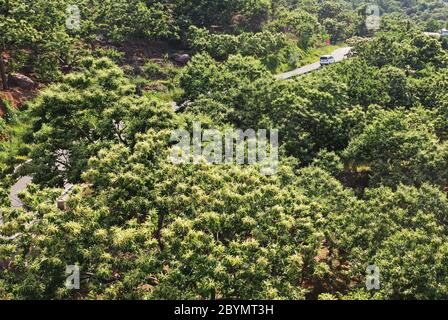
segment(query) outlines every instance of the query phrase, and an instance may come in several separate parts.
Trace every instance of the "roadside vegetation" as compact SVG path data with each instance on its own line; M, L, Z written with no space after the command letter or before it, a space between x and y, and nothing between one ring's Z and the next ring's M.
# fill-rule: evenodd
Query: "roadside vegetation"
M0 0L0 57L5 67L2 77L15 80L2 82L0 129L0 281L0 299L447 299L448 291L448 39L424 34L447 26L448 4L442 0L379 1L382 18L379 30L366 30L366 1L262 0L179 0L172 1L78 0L81 16L80 30L66 28L68 0L39 1ZM200 121L205 129L280 129L280 165L275 176L263 176L256 166L172 164L169 160L172 130L182 128L191 131L193 121ZM353 47L351 58L312 73L286 81L276 81L275 74L318 61L318 57L346 44ZM22 175L33 176L33 183L20 194L24 208L11 208L9 196L12 184ZM65 285L67 264L81 267L81 290L68 290ZM366 290L366 267L376 265L381 273L381 289ZM63 211L55 204L67 182L74 185Z

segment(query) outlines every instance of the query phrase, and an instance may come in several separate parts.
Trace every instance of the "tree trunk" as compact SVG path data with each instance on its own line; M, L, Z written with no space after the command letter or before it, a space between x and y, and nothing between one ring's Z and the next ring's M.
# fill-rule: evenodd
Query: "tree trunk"
M3 85L3 90L5 91L9 89L7 81L5 64L3 58L3 51L0 51L0 74Z

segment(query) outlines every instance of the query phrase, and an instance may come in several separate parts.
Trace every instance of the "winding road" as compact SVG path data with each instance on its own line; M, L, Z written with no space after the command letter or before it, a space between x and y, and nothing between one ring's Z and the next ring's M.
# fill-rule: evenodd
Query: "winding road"
M276 75L275 78L278 80L286 80L291 78L309 73L317 70L321 68L320 61L298 68L294 70ZM344 47L335 50L332 54L335 58L335 62L339 62L345 59L350 52L353 47ZM176 112L183 108L174 101L172 103L172 107L175 113Z
M23 202L19 199L18 194L26 189L28 185L32 182L32 177L28 176L24 176L19 179L12 187L9 196L11 203L11 207L14 208L22 208L23 206ZM1 221L1 216L0 219Z
M11 203L11 208L22 208L23 204L20 200L18 196L19 193L25 190L28 185L32 182L32 177L26 176L20 178L12 188L9 196ZM319 60L318 62L304 66L294 70L280 74L275 76L277 80L284 80L289 79L293 77L299 76L317 70L321 68ZM345 48L340 48L334 51L332 55L335 57L336 63L344 60L351 50L351 47L343 47ZM173 102L172 106L175 112L182 108ZM0 214L0 225L2 225L2 218Z
M320 61L318 61L318 62L304 66L294 70L280 74L276 75L276 79L279 80L284 80L297 76L309 73L310 72L317 70L321 68ZM350 52L352 48L350 47L343 47L345 48L340 48L335 50L332 54L335 58L336 62L339 62L345 59L346 57Z

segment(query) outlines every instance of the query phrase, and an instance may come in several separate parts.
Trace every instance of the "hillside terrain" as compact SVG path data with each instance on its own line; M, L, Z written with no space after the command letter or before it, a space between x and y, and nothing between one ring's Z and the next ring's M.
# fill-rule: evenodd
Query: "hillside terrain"
M448 299L448 37L441 34L448 26L448 2L443 0L379 1L348 0L78 0L0 0L0 299L289 299L293 300ZM171 162L180 132L194 133L200 123L200 136L240 129L260 132L278 130L278 163L266 175L262 164L217 161ZM80 267L80 287L74 290L66 285L68 265ZM320 56L335 54L337 63L321 66ZM243 150L243 160L250 160L250 152ZM375 289L368 286L374 269L373 279ZM270 156L277 146L269 144ZM209 149L210 139L200 148Z

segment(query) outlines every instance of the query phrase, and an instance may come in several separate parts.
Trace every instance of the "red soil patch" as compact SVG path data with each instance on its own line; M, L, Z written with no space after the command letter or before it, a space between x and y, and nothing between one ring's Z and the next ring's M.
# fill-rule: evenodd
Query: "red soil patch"
M18 109L27 101L37 96L39 91L36 89L28 90L30 89L25 89L18 87L11 87L6 91L2 91L1 88L4 86L0 78L0 117L2 117L6 112L6 107L2 100L9 102L13 108ZM35 79L32 80L36 81ZM6 53L4 56L5 57Z
M6 106L2 100L9 102L13 108L19 109L26 101L31 99L37 96L39 91L36 89L29 90L18 87L10 87L10 89L6 91L2 91L1 89L3 86L2 80L0 78L0 117L4 116L6 112ZM3 52L3 58L6 63L11 59L9 52ZM35 79L34 75L28 75L33 79L38 86L40 86Z
M19 88L15 87L17 88L10 88L10 90L6 91L0 91L0 98L2 99L10 102L13 108L19 109L25 102L37 96L38 92L38 90L27 90ZM0 116L4 114L6 110L5 111L5 107L1 101L0 104Z

